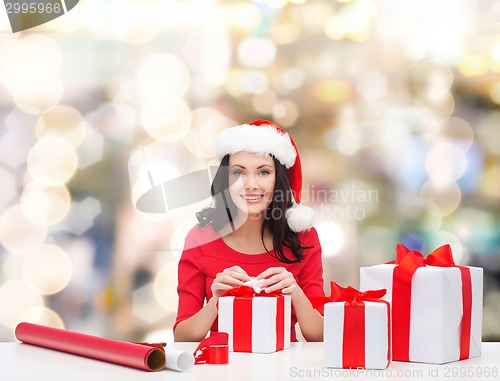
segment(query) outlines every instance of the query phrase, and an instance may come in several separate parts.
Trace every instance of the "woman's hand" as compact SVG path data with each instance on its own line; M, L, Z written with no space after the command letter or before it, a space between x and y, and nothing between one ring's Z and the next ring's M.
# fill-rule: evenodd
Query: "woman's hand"
M263 290L268 293L280 290L285 294L291 294L292 298L297 292L301 290L296 281L292 273L288 271L283 267L273 267L266 270L256 277L261 280L260 284Z
M217 274L211 286L211 290L216 300L226 291L233 288L233 287L240 286L247 281L251 279L246 272L242 268L238 266L233 266L228 268Z

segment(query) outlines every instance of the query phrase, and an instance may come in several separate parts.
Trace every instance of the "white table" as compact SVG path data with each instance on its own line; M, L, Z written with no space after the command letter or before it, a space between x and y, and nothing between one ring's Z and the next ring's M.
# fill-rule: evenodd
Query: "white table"
M21 343L0 343L0 381L34 381L38 380L57 381L103 381L118 380L123 381L142 380L201 380L205 381L230 380L252 381L283 380L311 380L315 379L346 380L430 380L500 380L500 343L483 343L481 357L442 365L394 362L384 371L337 369L323 368L323 343L293 343L290 349L271 354L230 353L228 365L197 365L190 371L181 373L165 369L159 372L148 372L65 353ZM196 343L171 343L175 348L192 352L196 348Z

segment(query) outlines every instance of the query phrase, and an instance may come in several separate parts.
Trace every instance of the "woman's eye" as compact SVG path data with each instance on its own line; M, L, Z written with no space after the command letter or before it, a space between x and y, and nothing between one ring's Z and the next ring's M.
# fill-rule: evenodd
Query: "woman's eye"
M244 173L240 170L236 170L232 172L233 176L238 177L242 175Z
M268 175L271 173L267 170L264 170L259 173L262 175Z

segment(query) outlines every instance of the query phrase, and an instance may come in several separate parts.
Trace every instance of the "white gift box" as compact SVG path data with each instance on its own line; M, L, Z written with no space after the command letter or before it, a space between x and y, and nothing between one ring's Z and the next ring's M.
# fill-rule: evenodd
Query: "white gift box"
M254 353L271 353L282 349L277 349L277 341L278 334L277 330L278 298L265 296L265 297L256 296L252 298L251 316L241 316L242 320L251 318L251 349L246 351ZM234 352L234 341L235 337L234 333L238 328L239 321L234 321L233 317L234 309L234 304L239 302L238 298L233 296L225 296L218 299L218 328L219 332L227 332L229 337L229 350ZM283 295L284 304L283 319L283 332L280 332L283 338L283 349L290 348L291 314L291 295Z
M409 361L440 364L460 360L460 351L461 321L463 312L462 303L462 282L460 269L456 267L425 266L417 268L413 276L411 282ZM471 276L472 302L469 358L480 356L481 352L482 332L483 269L475 267L469 267ZM380 288L387 288L387 294L382 298L392 303L393 287L393 272L396 265L392 263L360 268L360 290L366 290ZM392 315L392 321L398 317ZM396 362L401 360L393 357Z
M364 364L357 365L356 368L374 369L385 369L388 365L390 361L389 326L388 308L386 303L365 301L364 312L365 314L364 329L365 359ZM345 302L331 302L324 305L324 363L326 367L337 368L343 368L343 350L344 340L349 340L349 338L344 336L344 314L345 308L351 308L345 306Z

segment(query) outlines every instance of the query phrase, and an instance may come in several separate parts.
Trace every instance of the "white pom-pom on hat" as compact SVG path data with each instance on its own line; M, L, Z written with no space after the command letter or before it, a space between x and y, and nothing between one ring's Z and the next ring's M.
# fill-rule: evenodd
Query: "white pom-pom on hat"
M216 153L219 159L222 159L225 155L243 151L268 155L272 155L282 164L288 169L288 176L294 200L294 205L286 211L287 222L291 230L295 232L299 232L308 230L312 227L314 222L315 212L312 208L300 205L302 186L302 173L300 157L295 143L289 134L283 129L277 125L267 120L257 120L246 124L228 128L221 131L217 138L216 149Z
M294 205L286 211L287 222L291 230L295 232L300 232L308 230L313 226L316 214L316 212L312 208L302 205L294 203Z

